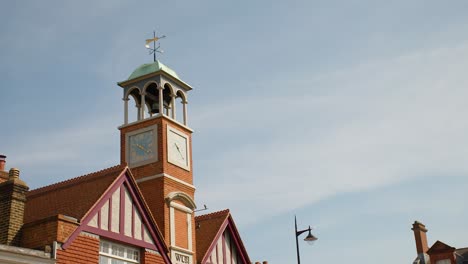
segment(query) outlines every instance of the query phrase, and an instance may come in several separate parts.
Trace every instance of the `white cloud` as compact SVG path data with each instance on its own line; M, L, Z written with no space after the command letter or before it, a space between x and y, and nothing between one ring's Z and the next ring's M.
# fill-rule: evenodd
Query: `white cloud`
M387 60L371 62L338 72L315 76L305 73L292 83L303 83L302 87L288 85L288 78L283 77L282 87L293 87L281 95L251 95L247 98L238 98L230 102L220 102L218 107L210 105L209 109L196 109L200 112L192 120L204 135L200 136L207 146L216 133L225 133L227 144L196 164L206 175L197 175L201 180L198 201L205 201L215 208L232 207L241 223L246 223L322 200L339 193L369 189L425 175L443 174L448 175L468 173L468 166L464 160L468 151L468 142L464 134L468 127L468 123L465 117L468 109L465 99L468 95L468 78L466 72L468 57L468 44L458 46L422 51ZM249 133L262 134L266 137L250 141L248 147L239 144ZM246 207L255 209L255 220L248 215L252 213ZM243 193L234 197L232 193Z
M120 120L115 115L111 118L102 116L95 116L91 117L86 117L81 120L75 120L72 126L64 127L57 126L53 132L37 130L32 135L17 141L8 142L4 142L2 152L7 155L7 165L13 167L18 167L22 172L22 178L28 183L30 187L35 188L102 169L108 166L116 165L119 161L118 157L119 141L119 133L117 129Z

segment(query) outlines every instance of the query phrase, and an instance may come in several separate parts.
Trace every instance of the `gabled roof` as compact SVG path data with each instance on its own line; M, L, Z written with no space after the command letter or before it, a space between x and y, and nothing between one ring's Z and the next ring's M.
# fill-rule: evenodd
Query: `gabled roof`
M243 262L239 263L251 263L246 250L241 239L232 217L229 210L227 209L222 211L212 213L195 217L197 252L197 263L205 263L207 259L211 254L222 235L227 231L233 239L233 243Z
M65 250L82 231L88 231L115 240L137 245L159 251L167 264L171 262L167 255L168 250L163 238L129 168L125 165L118 165L113 167L34 190L27 193L27 200L25 212L25 224L60 214L73 217L79 220L80 224L67 239L63 246ZM112 209L121 211L115 214L119 223L117 230L113 230L111 224L115 218L109 219L114 216ZM131 232L126 232L128 222L123 218L131 216ZM101 214L103 206L107 208L107 214ZM118 203L111 203L114 197L119 201ZM141 230L136 233L137 227L133 227L133 223ZM99 223L106 223L105 226Z
M82 218L118 176L122 174L126 169L126 165L118 165L113 167L54 184L33 190L28 192L25 210L24 223L28 223L54 216L61 214L81 220Z
M455 248L448 245L438 240L431 246L431 247L427 252L427 254L431 255L435 253L450 252L456 251L455 250Z

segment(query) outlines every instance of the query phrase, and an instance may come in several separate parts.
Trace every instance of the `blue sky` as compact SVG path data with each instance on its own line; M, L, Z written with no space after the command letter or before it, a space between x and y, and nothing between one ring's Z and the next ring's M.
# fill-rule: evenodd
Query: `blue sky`
M268 260L271 264L295 263L293 220L296 213L300 229L312 225L319 240L313 247L301 242L302 263L326 263L338 258L351 263L409 263L416 255L411 226L414 220L422 221L428 227L429 244L439 240L456 247L468 247L466 224L461 221L468 218L467 192L468 180L467 98L468 74L468 3L462 1L199 1L5 1L0 10L0 71L1 83L0 110L2 121L0 152L7 155L7 167L20 167L23 179L35 188L112 166L119 162L119 126L123 121L122 90L115 83L126 79L135 68L152 60L143 45L154 29L168 36L161 43L165 53L159 59L177 72L182 79L194 87L189 96L189 124L193 129L193 156L197 204L207 204L211 211L230 208L253 261Z

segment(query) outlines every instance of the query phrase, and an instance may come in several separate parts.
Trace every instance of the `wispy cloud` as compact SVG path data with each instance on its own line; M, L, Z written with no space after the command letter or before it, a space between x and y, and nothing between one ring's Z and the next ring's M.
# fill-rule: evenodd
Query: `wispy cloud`
M60 126L56 126L53 131L46 131L36 130L34 134L20 141L3 142L2 151L8 156L7 161L8 165L14 167L19 167L22 172L22 176L30 187L34 188L62 180L78 176L82 174L102 169L106 166L112 166L119 162L118 152L119 146L119 134L117 127L120 121L117 116L108 117L104 116L94 116L92 117L85 117L80 120L75 120L74 124L66 127Z
M284 89L284 94L270 95L256 95L218 103L218 107L210 105L209 109L199 109L192 122L202 128L205 147L212 148L210 140L217 138L216 133L225 133L223 151L214 151L203 160L197 162L202 171L209 172L201 181L198 200L209 202L212 207L232 207L243 224L322 200L339 193L364 190L427 175L452 175L468 172L468 166L463 158L467 156L468 143L463 132L468 129L468 122L465 117L468 107L463 100L468 96L468 78L463 69L467 69L468 47L466 43L460 46L420 51L395 58L365 63L352 68L319 76L310 76L309 72L294 77L304 86ZM245 207L255 208L256 219L247 216L251 213ZM254 133L258 140L251 140L245 136ZM246 139L250 144L241 146L237 143ZM242 193L242 196L232 196L231 192Z

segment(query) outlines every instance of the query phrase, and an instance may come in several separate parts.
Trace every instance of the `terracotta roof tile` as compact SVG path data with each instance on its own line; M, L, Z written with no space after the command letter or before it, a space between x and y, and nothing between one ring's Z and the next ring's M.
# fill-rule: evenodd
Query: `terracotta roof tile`
M24 223L29 223L34 221L61 214L73 217L80 220L121 173L126 169L126 165L119 165L113 167L54 184L33 190L28 192L24 219Z
M197 263L201 263L206 254L221 228L224 223L228 218L231 212L227 209L222 211L216 212L195 217L196 234L197 256Z

